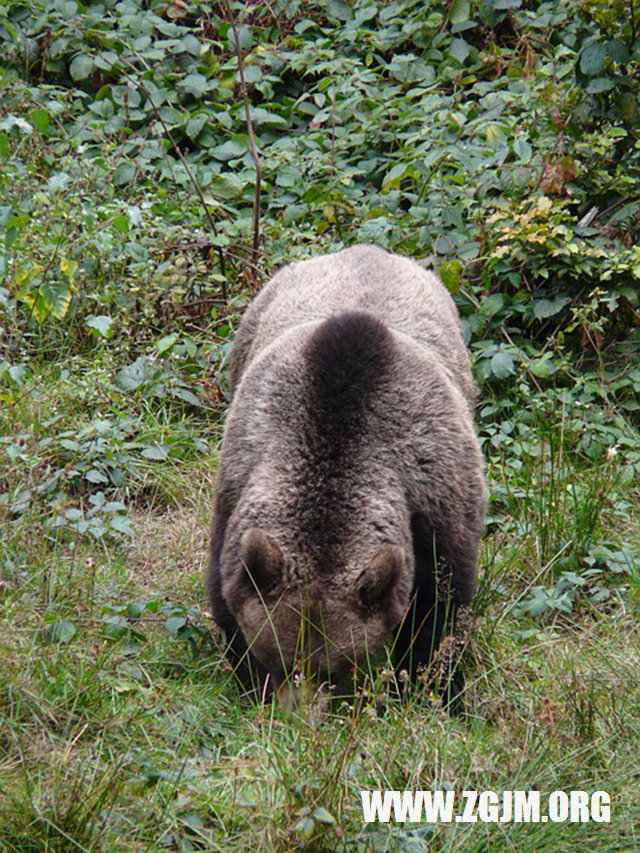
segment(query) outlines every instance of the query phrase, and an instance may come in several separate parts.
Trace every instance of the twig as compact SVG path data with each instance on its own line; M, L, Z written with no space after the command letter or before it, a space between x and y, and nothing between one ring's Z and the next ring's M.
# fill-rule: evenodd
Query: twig
M230 248L227 254L231 259L235 259L250 267L254 275L263 279L269 278L262 266L256 265L246 258L241 256L238 252Z
M167 125L159 109L155 103L149 91L139 78L133 78L126 69L122 69L124 74L134 87L139 87L149 102L165 133L182 163L192 185L198 196L213 234L218 238L218 230L202 191L187 161ZM223 277L223 281L221 285L222 297L226 303L228 296L226 278L226 266L222 247L216 247L219 261L220 272ZM134 50L132 51L148 70L149 64Z
M620 199L601 211L598 212L596 219L601 219L608 214L609 214L617 208L623 205L627 204L631 204L636 201L640 200L640 195L632 195Z
M481 310L481 306L478 300L463 287L459 287L458 292L463 296L479 311Z
M187 161L167 125L160 111L151 96L148 90L139 79L135 83L137 84L148 99L164 131L180 159L195 190L198 195L213 234L217 237L218 233L216 225L202 191ZM227 301L226 267L222 247L217 247L220 270L223 280L221 284L222 296L225 302ZM125 73L128 78L129 75Z
M261 164L254 136L244 72L244 64L235 17L231 7L231 3L227 2L227 9L234 36L235 50L237 55L241 94L243 101L249 144L256 171L256 180L253 213L253 230L252 263L253 270L257 269L259 262L260 223L261 199L261 181L262 175Z
M557 156L564 143L564 132L560 130L547 155L543 157L539 176L534 186L534 192L538 190L540 187L544 178L547 167L551 164L551 159L554 155Z
M331 170L331 175L332 181L335 177L335 154L336 126L336 100L335 87L333 85L331 95Z
M542 393L542 389L536 377L533 373L529 366L525 365L527 372L532 380L538 391L538 392ZM500 328L503 335L509 344L515 348L516 348L513 341L506 330L502 324Z
M20 331L20 335L16 343L9 343L9 351L12 356L17 355L19 350L28 326L34 316L36 299L34 299L30 306L28 317L26 322ZM40 278L40 284L32 290L36 290L39 294L41 289L45 282L47 275L54 263L57 257L65 235L61 235L56 245L53 253L42 271Z

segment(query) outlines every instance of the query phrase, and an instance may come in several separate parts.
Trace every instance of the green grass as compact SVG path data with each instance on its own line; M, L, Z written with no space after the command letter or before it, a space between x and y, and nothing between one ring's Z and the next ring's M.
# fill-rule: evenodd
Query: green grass
M87 503L87 490L76 479L3 512L0 601L0 851L296 850L323 851L517 851L632 850L639 848L637 755L640 747L640 603L637 567L619 568L638 547L638 518L629 486L621 484L609 462L584 466L553 430L545 436L538 426L539 444L503 489L495 482L500 521L491 526L482 556L483 572L466 663L465 715L449 717L434 696L416 693L400 703L385 699L385 673L370 672L355 699L334 699L329 712L307 709L288 717L271 705L249 704L242 698L224 660L209 614L203 586L209 506L216 455L210 451L187 454L187 458L143 463L132 450L122 496L128 503L136 538L51 526L52 505ZM456 789L608 790L613 803L611 824L363 824L360 801L361 789ZM11 495L26 487L35 490L47 472L69 463L58 456L57 433L69 423L90 424L109 379L92 377L61 388L55 375L4 414L4 471ZM142 407L135 436L146 447L149 436L199 428L162 408ZM557 607L557 586L569 569L585 583L572 589L569 611ZM605 538L617 560L584 562ZM535 614L535 588L547 590L546 604ZM60 419L48 424L53 406Z

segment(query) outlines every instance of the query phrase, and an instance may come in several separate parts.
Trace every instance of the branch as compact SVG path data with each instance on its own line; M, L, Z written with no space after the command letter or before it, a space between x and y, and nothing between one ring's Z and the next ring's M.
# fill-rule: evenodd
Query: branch
M153 100L148 90L139 79L136 83L141 89L147 98L173 147L180 159L194 188L198 195L213 234L217 237L218 233L216 225L201 189L187 161L163 118L159 109ZM227 302L226 267L222 247L217 246L217 250L221 273L224 279L221 285L223 300Z
M255 140L250 112L247 90L244 73L244 62L240 46L236 21L231 8L231 4L227 2L227 8L234 36L235 50L237 55L241 94L243 101L250 149L256 170L256 181L253 211L253 234L252 257L251 265L254 271L259 264L261 186L262 173L261 164Z

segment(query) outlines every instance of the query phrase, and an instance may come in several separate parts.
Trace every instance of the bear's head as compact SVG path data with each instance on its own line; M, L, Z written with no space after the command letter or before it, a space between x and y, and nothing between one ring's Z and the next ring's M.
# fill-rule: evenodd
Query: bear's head
M407 582L406 553L400 545L379 544L355 571L332 572L330 577L317 572L310 565L302 574L290 571L291 559L286 556L274 537L258 526L244 531L240 541L239 565L223 585L224 596L253 655L267 670L281 705L292 708L304 694L313 693L331 683L343 673L366 661L369 655L379 650L395 626L399 624L409 604L411 584Z

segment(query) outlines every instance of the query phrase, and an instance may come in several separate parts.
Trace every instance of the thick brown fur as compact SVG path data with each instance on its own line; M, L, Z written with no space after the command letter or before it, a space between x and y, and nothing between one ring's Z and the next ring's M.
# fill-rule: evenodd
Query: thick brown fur
M483 529L486 498L482 458L471 419L475 390L455 305L439 280L412 261L371 246L359 246L294 264L278 272L246 312L236 337L231 364L233 398L226 425L215 492L208 580L214 615L227 636L229 655L246 683L261 684L268 673L275 688L304 673L320 681L331 679L391 640L398 665L415 673L428 664L458 605L468 603L475 589L478 548Z

